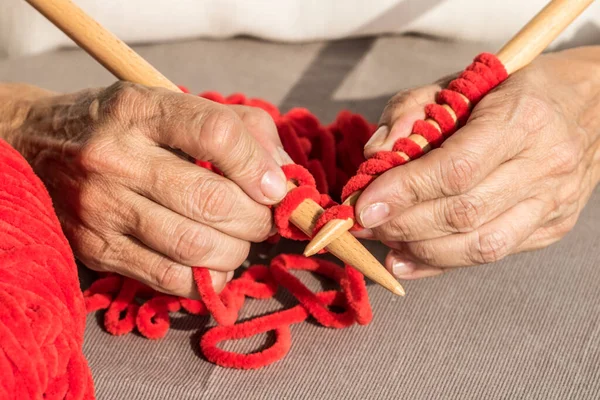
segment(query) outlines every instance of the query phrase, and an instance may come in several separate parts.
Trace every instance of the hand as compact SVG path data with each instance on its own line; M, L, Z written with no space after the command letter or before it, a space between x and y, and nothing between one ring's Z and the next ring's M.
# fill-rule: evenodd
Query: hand
M90 268L100 271L113 271L139 280L160 291L186 297L197 297L190 266L210 267L216 289L221 290L236 268L246 259L251 243L265 240L273 227L269 205L283 198L286 192L285 177L279 166L287 162L273 120L262 110L239 106L228 107L194 96L118 82L107 89L89 90L70 95L47 95L32 102L26 117L9 137L14 147L24 155L49 190L59 219L77 257ZM193 164L183 154L211 162L224 172L225 178Z
M386 267L399 278L410 279L437 275L450 268L495 262L512 253L543 248L559 240L572 229L600 177L600 47L578 49L542 56L529 66L515 74L488 95L475 107L467 124L436 149L416 160L391 170L378 177L361 195L356 205L359 221L372 235L392 248L386 260ZM434 101L435 93L441 89L438 84L395 95L384 111L380 124L386 127L365 148L366 156L380 150L390 150L397 139L408 135L415 120L424 118L423 106Z

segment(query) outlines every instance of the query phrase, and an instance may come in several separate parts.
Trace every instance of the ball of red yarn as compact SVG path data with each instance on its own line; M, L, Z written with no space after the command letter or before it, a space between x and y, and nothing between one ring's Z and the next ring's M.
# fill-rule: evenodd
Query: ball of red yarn
M51 200L41 181L37 178L25 160L4 141L0 141L0 368L2 375L0 382L0 399L94 399L91 375L82 351L83 335L85 324L85 307L79 284L76 266L71 250L53 210Z

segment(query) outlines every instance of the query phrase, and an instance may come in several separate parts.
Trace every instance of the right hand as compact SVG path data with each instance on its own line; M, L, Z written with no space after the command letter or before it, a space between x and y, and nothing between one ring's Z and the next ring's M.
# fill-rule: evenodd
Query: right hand
M224 106L195 96L120 82L105 89L89 90L69 95L48 95L33 102L26 117L11 137L11 143L29 162L48 188L64 231L78 259L94 270L115 272L137 279L162 292L197 299L191 266L202 266L210 268L215 288L221 290L236 268L246 259L251 242L263 241L273 230L272 215L268 207L282 199L286 193L286 180L280 166L290 162L282 148L275 125L267 113L259 109L239 106ZM190 163L180 153L211 162L224 172L224 177Z

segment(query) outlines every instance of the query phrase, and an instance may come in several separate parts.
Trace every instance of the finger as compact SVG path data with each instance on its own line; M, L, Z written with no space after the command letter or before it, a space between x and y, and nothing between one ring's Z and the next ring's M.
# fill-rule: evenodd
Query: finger
M175 262L149 248L135 238L118 234L109 235L105 233L85 228L80 222L69 219L65 219L63 227L73 246L76 258L82 262L91 269L103 272L114 272L140 281L156 290L172 295L193 298L199 298L198 292L194 282L191 268ZM209 270L215 290L219 292L223 289L228 276L226 272Z
M237 184L254 200L263 204L274 204L283 198L287 192L285 176L276 161L247 130L235 111L227 107L192 95L164 93L156 99L157 108L160 112L159 118L154 118L155 124L151 130L151 139L160 144L179 149L196 158L214 163L226 176Z
M436 93L442 88L438 85L429 85L420 88L404 91L396 95L390 99L385 108L379 122L379 127L370 139L365 145L364 154L367 159L377 152L385 150L390 151L396 140L410 135L414 122L425 118L424 107L428 104L434 102Z
M574 213L564 218L557 219L537 230L516 249L515 253L521 252L532 251L545 248L559 241L569 233L574 227L578 218L578 213Z
M372 182L359 197L356 206L359 221L364 227L372 228L386 222L411 206L424 201L465 193L477 185L502 163L512 158L522 150L524 145L517 135L505 132L502 124L488 119L474 119L443 143L441 147L426 154L420 158L386 172Z
M153 201L179 214L202 224L212 227L228 235L245 240L258 242L266 239L273 225L271 212L267 207L255 202L233 182L206 169L185 161L173 156L168 150L160 148L150 149L147 156L153 160L153 166L149 168L142 166L136 169L139 178L128 181L128 185L132 190Z
M363 230L355 231L350 231L356 238L363 239L375 239L375 237L371 229L361 229Z
M175 262L161 255L147 247L133 237L124 236L119 239L120 243L112 245L119 247L119 251L106 256L103 261L107 269L137 280L163 293L189 298L199 298L192 272L192 268ZM220 271L210 271L214 289L220 292L226 284L227 273Z
M541 222L547 212L547 205L538 199L529 199L518 204L505 213L481 227L476 231L451 235L440 238L414 242L405 242L387 243L396 250L398 254L404 256L406 260L434 267L446 268L476 265L495 262L514 252L520 244L541 226ZM393 266L387 263L386 267L393 273Z
M224 234L212 228L181 216L141 196L137 196L126 201L131 204L131 212L135 223L130 226L124 226L125 233L135 237L151 249L170 258L178 263L189 266L200 266L224 272L235 270L247 257L250 246L248 242Z
M289 156L284 150L277 128L273 119L268 113L260 108L240 105L229 105L237 114L248 131L258 142L276 161L280 165L284 165L294 163Z
M529 171L533 170L526 160L515 159L501 165L478 185L466 193L455 196L445 197L417 204L403 211L395 218L374 229L376 236L382 240L389 241L417 241L438 238L451 234L472 232L514 206L519 202L530 197L538 189L531 184L532 180Z
M405 256L391 249L386 258L385 264L389 266L393 275L399 279L411 280L437 276L443 273L444 269L438 267L434 267L424 264L420 264L416 262L407 260Z

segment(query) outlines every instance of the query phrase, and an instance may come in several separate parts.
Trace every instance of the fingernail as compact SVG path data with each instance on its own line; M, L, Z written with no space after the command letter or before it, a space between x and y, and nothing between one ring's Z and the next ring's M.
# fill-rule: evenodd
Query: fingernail
M392 260L392 274L397 278L401 278L414 272L416 268L416 264L410 261L406 261L399 258L397 254L395 253L391 254Z
M364 147L370 147L379 146L383 144L388 135L389 131L388 127L384 125L385 126L380 126L374 133L365 145Z
M353 231L352 234L356 237L362 239L373 239L374 237L373 231L370 229L364 228L366 229L364 229L357 231Z
M362 226L366 228L372 228L380 225L384 223L388 218L390 214L390 206L386 203L376 203L366 207L361 211L360 216L360 221Z
M286 195L287 191L286 181L285 176L282 171L267 171L263 176L261 182L261 188L264 196L274 201L279 201Z
M281 146L277 146L277 151L281 162L280 166L286 165L294 163L292 159L289 155Z

